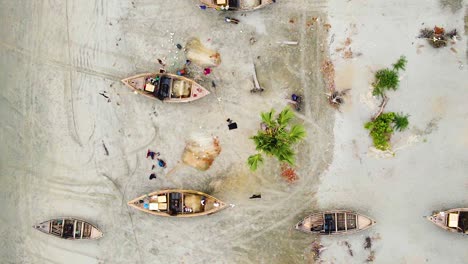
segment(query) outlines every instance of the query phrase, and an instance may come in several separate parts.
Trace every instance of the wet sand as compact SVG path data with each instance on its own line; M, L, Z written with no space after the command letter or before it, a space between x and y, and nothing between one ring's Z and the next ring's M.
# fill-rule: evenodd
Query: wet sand
M441 3L448 1L384 1L360 1L359 5L354 1L344 4L340 1L331 1L329 8L330 22L333 27L329 36L336 35L331 48L331 55L336 67L338 88L352 88L351 99L336 116L334 129L335 143L333 162L327 172L320 177L321 182L317 196L319 208L350 208L373 217L378 222L375 227L362 233L347 237L321 239L322 244L327 247L322 256L323 263L363 263L374 250L375 263L466 263L468 259L468 241L462 235L450 234L438 228L423 217L435 211L468 206L467 148L466 142L468 109L464 101L468 94L468 82L466 48L466 34L463 30L466 8L441 8ZM368 100L374 70L390 66L401 54L408 58L407 70L403 72L399 91L387 93L390 99L386 109L409 114L409 129L402 133L396 133L392 140L395 157L384 158L369 149L372 143L363 125L377 110L377 101ZM458 52L451 52L450 46L436 51L423 40L415 38L422 27L432 27L438 24L448 29L456 28L461 34L462 40L453 46ZM342 46L347 37L352 38L351 49L362 56L346 60L335 49ZM374 237L371 250L363 248L366 236ZM344 241L350 243L354 256L350 256Z

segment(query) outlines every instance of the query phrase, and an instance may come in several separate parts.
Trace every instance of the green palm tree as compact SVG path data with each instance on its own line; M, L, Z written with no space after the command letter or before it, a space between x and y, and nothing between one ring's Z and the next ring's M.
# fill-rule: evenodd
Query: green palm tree
M248 159L248 164L251 170L255 171L263 162L262 152L269 156L275 156L279 161L294 165L295 161L295 154L292 148L293 144L297 143L306 137L305 129L301 124L289 125L290 121L294 118L294 113L289 107L285 107L275 118L275 112L273 109L268 112L262 112L261 117L264 129L259 130L255 136L251 137L256 146L257 154L251 155Z

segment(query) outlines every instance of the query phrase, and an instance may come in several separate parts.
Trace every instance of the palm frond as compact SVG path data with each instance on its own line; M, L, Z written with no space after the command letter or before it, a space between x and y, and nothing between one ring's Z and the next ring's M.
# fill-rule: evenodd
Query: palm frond
M396 63L392 65L395 71L396 70L405 70L406 66L407 60L405 56L401 56Z
M304 139L306 136L306 132L304 126L299 124L297 124L292 126L289 132L289 141L292 143L298 142L300 140Z
M294 113L291 109L290 107L286 107L280 112L278 116L277 121L281 128L282 127L286 127L289 121L293 119L294 117Z
M273 117L275 112L275 111L273 108L271 111L267 112L262 112L261 114L261 118L264 123L269 127L274 127L275 125L275 121Z
M261 154L259 153L257 153L257 154L249 156L248 161L249 168L253 171L255 171L258 167L260 165L263 163L263 158Z

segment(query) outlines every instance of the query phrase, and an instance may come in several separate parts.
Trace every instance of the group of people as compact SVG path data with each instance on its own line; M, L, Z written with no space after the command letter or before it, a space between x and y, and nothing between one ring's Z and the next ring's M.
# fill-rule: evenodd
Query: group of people
M149 158L150 156L153 161L155 158L156 157L157 162L158 166L162 168L166 168L166 166L167 166L165 161L159 158L160 154L159 152L155 152L148 149L146 157ZM151 174L149 177L150 180L158 178L157 177L155 173L151 173ZM153 170L156 166L153 164L151 169Z

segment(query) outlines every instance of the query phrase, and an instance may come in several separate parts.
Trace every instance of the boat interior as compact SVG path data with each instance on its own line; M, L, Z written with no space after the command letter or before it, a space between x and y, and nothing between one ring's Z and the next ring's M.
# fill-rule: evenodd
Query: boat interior
M229 6L229 9L251 9L259 6L265 3L266 2L271 2L271 0L209 0L208 3L221 7Z
M164 75L162 76L144 76L129 80L129 84L136 89L144 92L158 98L158 99L163 100L167 98L174 99L180 99L187 98L191 96L191 83L184 80L180 79L173 78L169 76Z
M448 214L447 221L447 227L455 229L459 232L468 234L468 212L458 211L460 212L453 212Z
M209 211L221 205L219 202L212 198L193 193L169 192L150 196L145 197L145 198L135 202L136 205L147 210L157 212L161 212L166 213L173 216L179 215L203 213L204 212Z
M36 228L47 232L53 235L67 239L77 239L90 238L93 226L85 222L79 220L69 219L56 219L48 222L48 226L40 226Z
M301 228L307 230L307 231L323 233L327 234L339 232L344 232L353 230L357 228L357 215L353 213L337 212L339 213L335 213L315 214L303 220Z

